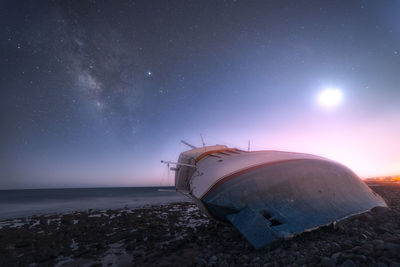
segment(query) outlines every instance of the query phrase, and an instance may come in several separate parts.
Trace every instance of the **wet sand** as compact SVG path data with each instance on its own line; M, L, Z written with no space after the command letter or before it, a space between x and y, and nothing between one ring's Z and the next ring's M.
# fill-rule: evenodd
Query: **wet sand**
M295 237L291 240L281 241L268 248L257 251L247 242L235 228L228 224L211 220L204 216L192 202L182 202L134 209L92 210L67 214L32 216L28 218L13 219L0 221L0 266L177 266L288 266L333 266L337 265L350 266L400 266L400 184L383 184L371 187L386 200L390 208L376 208L372 211L345 220Z

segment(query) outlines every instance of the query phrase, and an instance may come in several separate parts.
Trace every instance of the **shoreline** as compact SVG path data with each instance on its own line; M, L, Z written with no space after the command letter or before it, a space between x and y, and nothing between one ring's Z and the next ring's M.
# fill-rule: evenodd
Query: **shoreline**
M192 202L179 202L135 208L78 211L71 213L32 216L27 218L0 220L0 266L129 266L133 265L144 266L170 266L174 265L193 266L236 266L251 265L255 266L295 265L333 266L343 264L347 266L361 265L368 266L391 266L400 261L400 185L384 185L371 187L384 198L391 209L379 208L297 236L290 240L280 241L270 247L257 251L244 239L238 231L229 224L211 220L201 213Z
M114 209L125 208L139 208L147 205L160 205L175 202L190 201L190 198L174 191L159 190L161 187L155 188L144 187L142 188L104 188L87 190L85 189L43 190L33 190L29 195L23 190L17 191L17 195L10 191L5 194L0 194L0 221L12 218L18 218L41 215L58 214L73 213L77 211Z

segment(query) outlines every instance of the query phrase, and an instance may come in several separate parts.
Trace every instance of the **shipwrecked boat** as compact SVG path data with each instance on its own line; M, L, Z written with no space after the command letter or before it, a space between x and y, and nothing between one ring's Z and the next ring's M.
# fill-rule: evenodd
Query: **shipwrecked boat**
M177 162L164 161L164 163L175 164L175 184L177 190L191 196L200 209L211 217L219 220L228 221L241 232L252 245L257 249L267 246L279 239L287 239L305 231L309 231L356 214L363 213L377 206L387 206L384 200L374 192L354 173L346 167L334 161L314 155L301 153L278 151L246 151L221 145L205 146L198 148L186 143L193 148L181 153Z

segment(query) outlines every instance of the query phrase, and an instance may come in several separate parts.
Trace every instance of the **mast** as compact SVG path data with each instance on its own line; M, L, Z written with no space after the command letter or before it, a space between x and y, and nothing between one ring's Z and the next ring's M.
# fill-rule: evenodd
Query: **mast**
M192 148L192 149L196 149L197 147L186 142L187 141L181 140L181 144L182 143Z
M204 150L205 151L206 151L204 139L201 133L200 134L200 138L201 136L202 143Z

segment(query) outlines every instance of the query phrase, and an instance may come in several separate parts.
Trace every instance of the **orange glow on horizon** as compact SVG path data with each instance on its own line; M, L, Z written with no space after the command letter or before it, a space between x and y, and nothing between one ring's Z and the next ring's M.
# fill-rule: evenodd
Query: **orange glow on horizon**
M368 182L388 183L400 183L400 175L396 175L394 176L386 176L380 177L366 178L365 181Z

